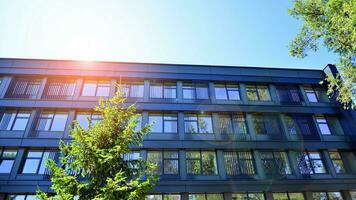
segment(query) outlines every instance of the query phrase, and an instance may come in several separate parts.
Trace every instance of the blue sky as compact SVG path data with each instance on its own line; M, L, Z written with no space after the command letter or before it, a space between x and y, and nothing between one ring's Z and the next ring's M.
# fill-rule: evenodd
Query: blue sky
M318 53L312 53L306 58L302 60L291 57L287 47L288 43L299 30L301 23L287 14L287 10L292 6L292 0L163 0L129 0L125 1L113 0L63 0L59 1L39 0L0 0L0 57L31 58L63 59L140 62L193 64L252 66L258 66L323 69L327 63L336 63L336 57L323 48Z

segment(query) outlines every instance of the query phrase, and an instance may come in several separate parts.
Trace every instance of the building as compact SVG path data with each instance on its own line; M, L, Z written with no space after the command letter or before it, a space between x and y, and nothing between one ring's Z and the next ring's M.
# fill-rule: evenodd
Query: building
M356 200L356 160L355 156L356 116L352 111L346 111L326 95L324 86L318 85L325 75L322 70L277 69L269 68L160 64L62 61L54 60L8 59L0 59L0 109L0 199L34 199L33 195L38 185L45 191L50 191L50 183L47 170L44 165L46 158L57 158L56 150L59 139L69 140L69 131L73 120L76 119L85 126L85 118L90 117L93 121L100 120L100 116L90 111L97 103L99 97L112 96L115 92L115 86L118 81L124 83L128 102L137 102L138 109L142 114L141 122L156 121L151 133L145 137L142 148L136 149L131 158L140 157L157 162L161 179L148 199L217 200L263 199L270 200Z

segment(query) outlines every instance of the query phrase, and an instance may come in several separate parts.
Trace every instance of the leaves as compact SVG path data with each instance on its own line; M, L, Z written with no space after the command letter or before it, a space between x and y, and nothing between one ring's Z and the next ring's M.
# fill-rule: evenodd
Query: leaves
M354 109L356 105L355 102L355 86L356 74L355 70L356 66L355 59L356 61L356 0L295 0L293 6L289 11L290 15L298 19L301 19L304 23L302 28L289 45L290 54L296 57L303 58L307 56L307 51L317 51L321 43L329 50L339 55L339 61L338 66L340 74L339 76L335 77L329 74L326 79L328 83L328 95L336 95L336 100L343 104L346 109L350 107Z
M100 100L99 105L94 110L102 115L103 120L92 125L87 129L82 128L76 121L70 135L74 140L68 144L60 143L60 151L63 155L60 160L62 166L58 166L52 159L47 162L47 166L51 172L52 189L55 193L54 197L39 191L37 196L41 199L56 200L93 199L98 200L121 199L143 199L148 190L152 189L154 182L158 180L158 176L149 176L143 180L144 175L148 174L154 170L151 164L146 162L141 159L137 161L126 161L123 156L131 152L130 146L140 146L144 135L150 131L151 124L147 124L139 131L134 131L138 122L135 105L126 106L122 92L118 92L113 98L106 100Z

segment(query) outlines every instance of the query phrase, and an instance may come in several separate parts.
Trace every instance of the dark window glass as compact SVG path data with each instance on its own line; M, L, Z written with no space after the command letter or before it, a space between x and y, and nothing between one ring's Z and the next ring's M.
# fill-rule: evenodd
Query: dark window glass
M41 79L18 78L17 78L15 78L11 83L6 95L7 98L20 98L31 99L35 99L38 93L41 83Z
M212 120L211 115L205 114L199 114L201 115L193 114L185 114L184 118L185 128L185 133L213 133L212 122Z
M243 151L239 152L224 152L225 169L227 174L230 175L237 175L246 174L248 175L255 174L254 163L253 157L251 153L251 152L246 151Z
M82 92L82 96L100 96L105 97L109 96L110 90L110 81L102 81L90 80L86 80L84 83L84 84Z
M0 150L0 173L10 173L15 160L17 154L17 150L7 149L4 149Z
M264 169L265 173L270 175L273 174L291 174L291 171L288 159L287 153L285 152L260 152L261 157L262 165Z
M343 198L340 192L313 192L312 194L313 200L343 200Z
M39 117L36 130L39 131L64 131L68 116L68 113L66 112L59 112L45 111L41 113Z
M28 123L29 118L30 116L30 112L28 111L5 111L5 113L3 113L0 124L0 130L20 131L24 131Z
M301 101L301 99L299 91L297 87L290 86L286 87L282 86L277 86L277 92L279 99L282 104L299 104Z
M55 159L56 153L55 151L49 151L35 150L31 150L27 152L25 160L23 165L22 172L24 174L48 174L48 171L45 164L47 159Z
M298 134L303 135L311 135L316 133L315 130L316 130L315 127L313 120L311 116L300 116L294 115L296 116L289 115L285 115L285 118L287 130L289 134L294 135Z
M216 157L215 152L211 151L187 151L186 153L186 157L187 173L193 175L216 175L217 173L217 168Z
M145 196L145 200L180 200L181 198L180 194L150 194Z
M271 99L268 87L263 85L248 85L246 86L247 96L249 101L271 101Z
M315 117L317 118L316 119L319 129L320 130L322 135L329 135L333 134L331 132L327 121L323 115L319 115Z
M74 80L49 80L49 81L45 89L43 96L43 98L50 99L59 99L73 96L74 94L76 83Z
M291 193L287 192L289 193L273 193L273 199L276 200L304 200L304 197L303 193Z
M346 173L346 169L345 168L344 163L339 152L335 151L329 151L329 154L333 164L335 171L335 172L340 174L342 173Z
M6 200L37 200L36 195L8 195L6 198Z
M81 127L85 129L88 129L89 127L89 122L91 126L98 122L102 120L102 115L100 113L92 112L78 112L76 116L76 120Z
M258 134L262 134L266 135L267 134L269 135L278 134L280 133L279 124L277 117L275 115L259 114L253 114L252 116L254 128L256 133Z
M324 89L322 88L317 88L309 86L305 86L304 89L306 93L307 97L310 103L311 102L329 102L329 98L328 98L326 93Z
M324 174L326 173L326 169L324 163L324 162L319 152L301 152L297 157L298 164L301 174Z
M224 200L223 194L215 193L210 193L204 194L205 193L201 194L189 194L189 200Z

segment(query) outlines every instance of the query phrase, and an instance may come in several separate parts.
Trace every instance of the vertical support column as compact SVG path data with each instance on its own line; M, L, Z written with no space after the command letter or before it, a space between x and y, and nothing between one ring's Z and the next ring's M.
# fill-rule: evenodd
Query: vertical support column
M186 180L187 178L186 163L186 154L185 150L179 150L179 171L181 180Z
M241 83L239 84L240 90L240 94L241 100L243 103L244 104L248 104L247 92L246 88L246 84L245 83Z
M149 101L149 97L150 93L149 95L150 85L150 81L148 80L144 80L144 91L143 100L144 102L148 102Z
M304 101L305 105L309 106L310 104L310 103L307 97L306 93L304 89L304 86L302 85L298 85L299 90L302 98L302 101Z
M251 138L252 141L253 139L253 141L257 139L255 130L254 129L253 121L252 116L250 113L246 113L246 121L249 134Z
M47 81L48 81L48 78L46 77L44 77L41 82L41 84L39 88L39 90L36 96L36 99L41 99L43 93L45 89Z
M256 169L256 173L259 179L263 179L265 176L264 171L262 165L261 158L259 152L257 150L253 150L253 156L255 163Z
M288 132L287 125L286 127L286 122L283 115L284 114L278 113L278 118L280 122L280 124L281 130L284 135L284 138L288 140L291 140L291 138Z
M220 133L218 123L219 125L218 121L219 123L219 118L218 113L212 113L212 118L213 132L216 136L217 135Z
M15 180L17 175L20 171L21 163L24 158L25 154L25 149L18 149L18 150L13 166L10 174L10 178L11 180Z
M297 152L293 151L287 151L287 152L289 159L290 163L291 167L290 165L293 174L295 174L295 175L298 179L302 178L302 175L299 170L298 163L296 157L297 159Z
M183 101L183 82L181 81L177 81L177 99L178 103L182 103Z
M40 111L36 110L32 110L30 116L30 117L27 124L26 129L25 129L23 137L27 137L31 135L31 131L33 130L33 126L37 125L35 124L36 122L36 118Z
M269 88L272 101L277 104L279 103L278 95L277 94L277 90L274 84L269 84L268 88L269 86Z
M141 122L143 126L148 123L149 123L149 114L146 110L145 112L142 112L142 122Z
M6 194L2 193L0 195L0 200L5 200Z
M306 193L305 191L305 200L314 200L313 197L313 196L311 191L307 191Z
M83 78L80 78L76 80L76 85L73 97L73 99L78 99L81 95L81 91L84 84L84 82Z
M211 103L214 103L212 104L216 103L216 98L215 94L214 83L213 82L209 82L208 87L210 95Z
M4 78L3 76L2 82L0 86L0 98L4 98L9 87L13 78L14 77L9 76L5 76Z
M220 177L220 179L226 179L226 173L224 165L224 154L222 150L217 150L217 163L218 173Z
M224 195L224 200L232 200L232 194L230 193L226 193L222 194Z
M273 193L269 191L265 193L266 197L266 200L273 200Z
M353 200L351 195L349 191L347 191L343 190L342 192L341 190L341 193L343 197L344 200Z
M68 120L67 118L66 126L65 130L63 134L63 138L68 139L69 137L70 131L73 125L73 120L75 120L75 116L76 114L75 110L70 110L68 114Z
M335 169L334 169L332 161L327 150L322 150L322 152L321 153L323 158L324 158L327 172L329 172L332 177L336 178L337 176Z
M177 120L178 126L178 130L179 138L180 140L184 140L185 136L184 118L184 112L178 112L178 122Z

